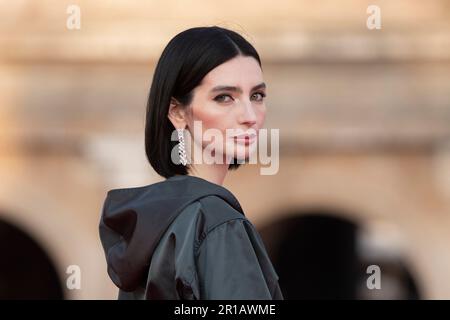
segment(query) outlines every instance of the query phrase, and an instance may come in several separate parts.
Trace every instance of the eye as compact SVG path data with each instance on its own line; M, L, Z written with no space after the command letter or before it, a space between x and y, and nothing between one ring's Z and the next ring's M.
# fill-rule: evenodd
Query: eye
M258 101L262 101L266 96L266 94L262 92L257 92L252 95L253 96L258 95L261 97L254 100Z
M220 102L230 102L232 99L232 97L230 95L226 94L222 94L217 96L214 98L215 101ZM229 97L231 100L227 100L224 98Z

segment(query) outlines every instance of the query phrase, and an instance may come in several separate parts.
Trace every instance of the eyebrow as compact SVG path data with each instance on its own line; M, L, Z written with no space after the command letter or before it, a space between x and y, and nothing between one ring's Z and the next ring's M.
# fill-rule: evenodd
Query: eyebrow
M240 87L230 86L217 86L212 89L211 88L211 92L224 91L230 91L242 93L242 89ZM253 91L259 89L266 88L266 84L264 82L262 83L257 85L252 88L251 91Z

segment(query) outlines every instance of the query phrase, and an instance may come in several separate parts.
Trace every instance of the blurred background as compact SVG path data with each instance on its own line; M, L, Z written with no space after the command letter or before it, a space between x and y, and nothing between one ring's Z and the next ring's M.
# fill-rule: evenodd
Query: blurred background
M169 40L179 32L195 26L219 25L239 32L255 46L262 59L264 77L268 87L266 128L280 128L280 165L277 175L261 176L257 165L245 165L225 178L225 186L237 196L249 218L259 230L275 266L285 299L337 298L356 299L450 299L450 0L357 0L225 1L80 1L1 0L0 5L0 251L0 298L115 299L118 291L107 276L105 259L98 236L98 223L104 199L109 189L145 185L161 180L146 161L144 150L144 118L146 101L156 61ZM368 29L369 5L378 5L381 16L381 29ZM379 267L381 288L371 289L373 272L370 266ZM70 23L79 8L79 29ZM79 286L74 286L73 275L79 276Z

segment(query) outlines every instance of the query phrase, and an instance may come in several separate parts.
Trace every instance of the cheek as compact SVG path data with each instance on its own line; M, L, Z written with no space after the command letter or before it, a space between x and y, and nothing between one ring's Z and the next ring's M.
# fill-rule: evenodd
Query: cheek
M220 106L208 104L205 104L201 106L198 105L193 108L193 115L192 120L196 122L197 129L200 123L202 132L200 132L201 136L194 136L197 145L201 145L203 149L204 148L214 142L214 140L210 135L214 135L218 133L214 130L207 132L205 132L209 129L214 129L219 130L222 134L222 141L226 140L225 133L227 128L233 128L233 120L234 118L230 108L224 108ZM219 144L218 148L220 149L223 147ZM192 122L192 126L194 126L194 122Z
M230 108L222 107L214 105L209 105L207 104L201 107L194 108L193 117L195 121L201 121L202 126L203 130L210 129L217 129L222 131L232 126L233 113L232 113Z
M256 115L258 127L260 127L264 124L266 113L266 108L267 107L263 106L260 108L256 109Z
M237 116L232 107L222 106L218 106L217 104L203 103L198 103L193 106L193 116L192 120L196 121L200 121L203 131L210 129L217 129L225 133L227 129L235 128L237 123ZM265 121L266 111L265 105L259 105L254 108L258 128L262 127ZM192 125L194 124L192 121Z

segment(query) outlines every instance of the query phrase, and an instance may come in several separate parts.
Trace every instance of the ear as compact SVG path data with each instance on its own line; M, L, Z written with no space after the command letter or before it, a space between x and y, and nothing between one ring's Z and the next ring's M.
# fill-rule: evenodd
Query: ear
M187 123L186 114L184 108L176 99L172 97L171 100L168 113L168 117L171 122L176 129L179 128L185 128Z

